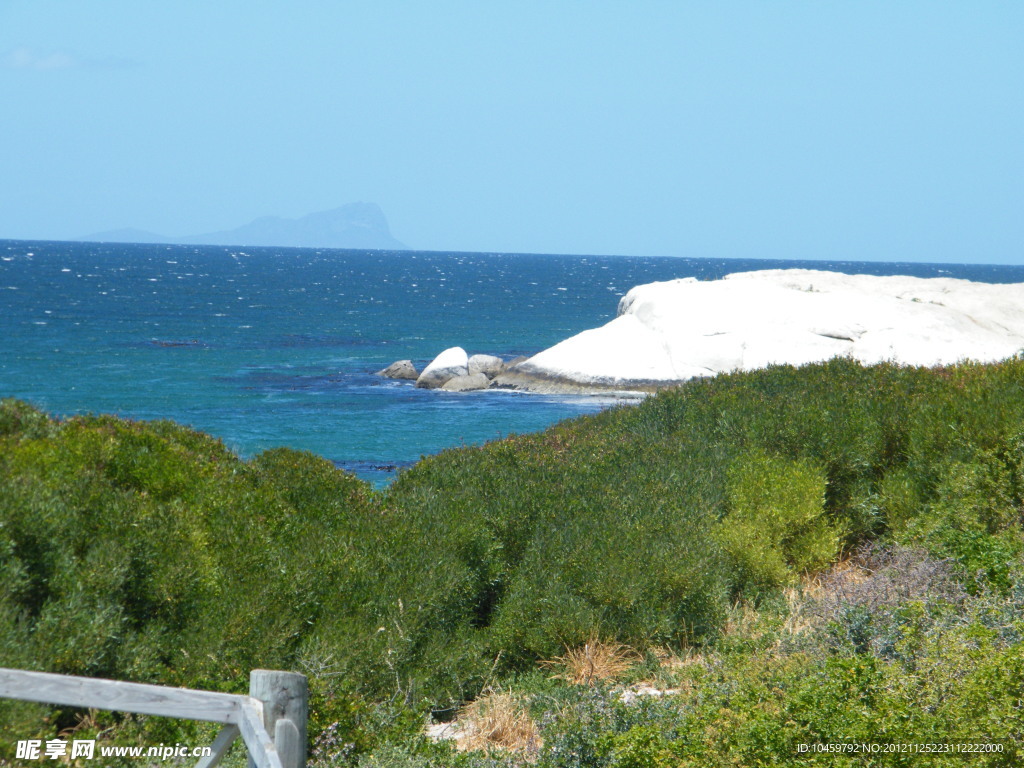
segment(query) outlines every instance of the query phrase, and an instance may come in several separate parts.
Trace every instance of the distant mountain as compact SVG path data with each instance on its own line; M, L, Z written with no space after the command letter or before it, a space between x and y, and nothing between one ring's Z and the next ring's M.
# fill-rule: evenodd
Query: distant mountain
M123 229L97 233L81 239L88 241L113 242L202 244L221 245L378 249L398 250L408 248L392 237L384 214L376 204L359 202L293 219L270 216L264 216L235 229L190 236L168 237L136 229Z

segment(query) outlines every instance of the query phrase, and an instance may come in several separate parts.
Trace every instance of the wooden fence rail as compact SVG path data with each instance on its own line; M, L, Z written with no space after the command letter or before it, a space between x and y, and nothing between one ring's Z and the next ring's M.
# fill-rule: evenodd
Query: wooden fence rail
M199 761L197 768L212 768L218 764L236 738L241 736L249 755L250 765L260 768L304 768L308 706L308 688L305 676L295 673L265 670L253 670L250 677L250 692L248 696L20 670L0 668L0 697L75 707L102 709L220 723L225 724L211 746L212 754Z

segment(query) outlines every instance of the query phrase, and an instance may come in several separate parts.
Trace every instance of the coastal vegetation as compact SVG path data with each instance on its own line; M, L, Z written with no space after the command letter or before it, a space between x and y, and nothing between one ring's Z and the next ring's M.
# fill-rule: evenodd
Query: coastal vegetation
M655 768L697 765L947 765L968 755L921 751L929 745L999 745L969 756L973 765L1018 765L1024 755L1024 534L1024 359L929 369L838 360L797 368L783 366L689 382L632 405L570 420L545 430L426 457L381 492L308 453L279 448L243 461L211 437L169 422L137 423L100 415L56 420L19 401L0 404L0 665L243 693L252 667L294 669L310 675L312 766L504 766L530 761L545 768ZM12 754L14 740L72 732L125 741L196 742L213 734L202 724L0 702L0 755ZM455 717L463 748L424 737L425 723ZM918 745L864 755L814 751L814 744Z

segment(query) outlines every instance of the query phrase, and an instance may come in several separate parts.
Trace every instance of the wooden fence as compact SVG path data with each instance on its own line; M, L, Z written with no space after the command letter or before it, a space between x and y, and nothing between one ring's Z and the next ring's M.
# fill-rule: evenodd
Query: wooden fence
M250 676L250 692L248 696L10 669L0 668L0 697L67 706L101 709L220 723L224 724L211 746L212 755L201 759L196 768L211 768L218 764L236 738L241 737L248 752L250 765L259 768L305 768L306 730L308 711L308 686L305 676L295 673L254 669Z

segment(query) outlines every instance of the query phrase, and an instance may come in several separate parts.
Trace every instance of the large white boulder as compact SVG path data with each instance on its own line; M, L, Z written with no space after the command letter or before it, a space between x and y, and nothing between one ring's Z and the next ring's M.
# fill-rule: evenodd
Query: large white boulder
M462 347L452 347L441 352L420 374L416 381L416 386L423 388L438 388L454 377L468 375L468 355Z
M585 331L538 354L513 369L521 384L534 380L597 387L657 386L722 372L760 368L773 363L804 364L846 355L866 364L889 361L914 365L951 364L962 360L993 361L1010 357L1024 349L1024 284L988 284L948 278L883 277L808 270L766 270L731 274L720 280L704 281L688 278L636 286L621 300L617 317L601 328Z

